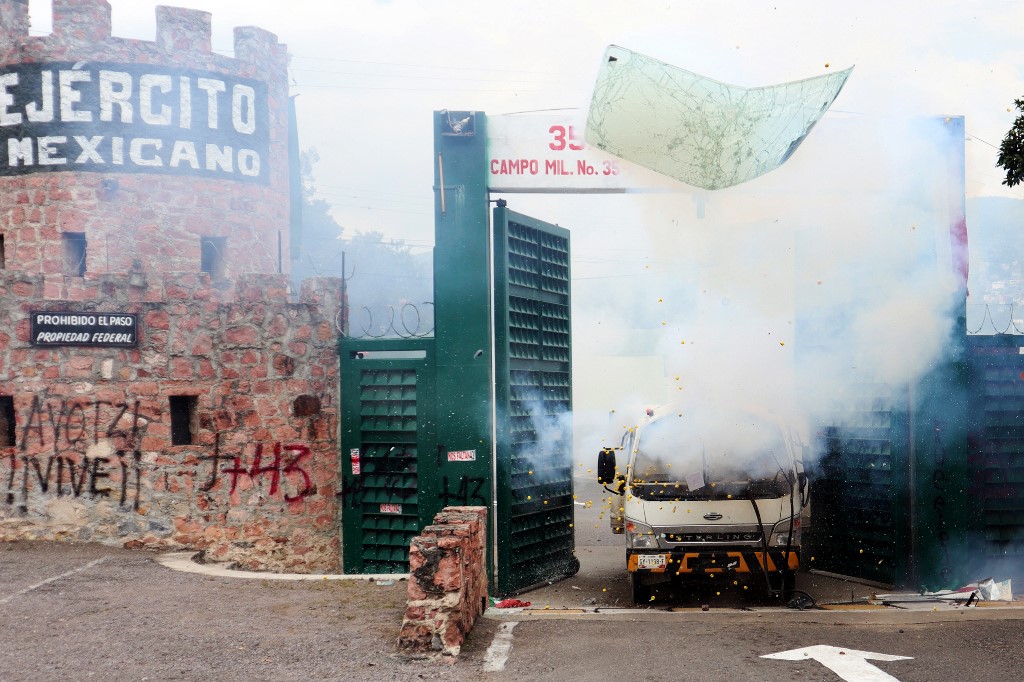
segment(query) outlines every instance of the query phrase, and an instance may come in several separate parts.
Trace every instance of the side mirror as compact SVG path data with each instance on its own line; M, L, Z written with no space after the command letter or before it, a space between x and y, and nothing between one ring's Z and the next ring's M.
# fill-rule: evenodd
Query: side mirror
M798 488L800 492L801 502L801 507L805 506L809 500L809 476L804 472L798 472L797 476L798 482Z
M597 468L597 479L599 484L606 485L614 483L616 476L616 470L615 451L611 448L603 448L598 455Z

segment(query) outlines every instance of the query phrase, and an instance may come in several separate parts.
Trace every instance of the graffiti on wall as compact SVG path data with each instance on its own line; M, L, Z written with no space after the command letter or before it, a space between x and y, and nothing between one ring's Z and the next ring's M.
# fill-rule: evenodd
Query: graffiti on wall
M149 413L140 401L114 401L95 399L41 399L37 396L16 421L17 442L0 460L0 501L21 513L27 512L30 500L40 498L105 499L124 512L144 512L143 498L148 479L182 476L193 482L194 492L232 505L240 498L235 494L249 488L258 488L269 497L289 504L318 494L310 466L314 453L308 444L282 441L247 443L225 453L220 432L213 432L213 446L193 445L211 454L179 457L175 463L166 463L166 450L155 464L143 452L144 441L147 453L152 449L152 424L166 425L165 415ZM301 425L311 438L318 432L313 423L318 417L307 417ZM331 434L330 424L320 432ZM223 424L224 414L221 410L218 421Z
M51 400L43 401L35 395L28 415L23 421L19 441L19 449L24 452L34 443L41 448L51 444L55 455L63 449L79 450L90 443L97 444L100 439L125 439L133 443L138 442L140 423L140 400L132 403L100 400L85 401ZM44 427L44 419L49 427Z
M282 480L297 479L302 483L295 494L283 493L283 498L287 503L316 494L316 488L308 471L301 466L302 462L312 456L312 452L308 446L300 444L283 444L275 441L270 449L273 454L268 464L264 462L264 444L260 443L255 444L254 453L246 466L241 455L228 455L220 454L219 436L215 439L214 454L204 458L211 462L209 478L200 490L204 492L213 491L218 485L218 481L222 476L230 479L230 493L234 494L237 490L240 477L245 477L255 483L263 477L270 478L268 494L273 497L281 491Z

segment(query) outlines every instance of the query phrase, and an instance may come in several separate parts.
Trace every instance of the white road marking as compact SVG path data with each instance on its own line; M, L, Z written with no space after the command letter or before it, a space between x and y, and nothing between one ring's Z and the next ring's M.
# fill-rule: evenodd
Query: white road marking
M512 649L513 631L518 622L506 622L501 624L491 644L485 653L483 667L483 672L499 672L503 670Z
M867 659L887 661L912 660L913 657L877 653L824 645L816 645L807 647L760 656L764 658L794 661L812 659L817 661L834 672L846 682L899 682L896 678L886 673L868 662Z
M56 581L70 576L76 573L86 570L103 562L110 558L105 556L90 562L84 565L56 576L51 577L16 592L0 599L0 604L6 603L17 597Z

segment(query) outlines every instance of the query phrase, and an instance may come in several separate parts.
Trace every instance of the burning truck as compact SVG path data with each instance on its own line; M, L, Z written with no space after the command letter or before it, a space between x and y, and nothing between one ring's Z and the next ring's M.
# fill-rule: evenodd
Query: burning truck
M790 599L793 593L801 546L801 511L808 505L808 479L804 471L803 450L794 434L773 416L752 412L685 411L671 405L647 410L640 424L625 431L618 448L604 448L598 456L598 482L613 494L611 531L625 536L626 558L634 604L653 601L652 586L672 582L693 582L723 578L756 588L764 586L769 595ZM625 455L625 462L617 462L617 451Z

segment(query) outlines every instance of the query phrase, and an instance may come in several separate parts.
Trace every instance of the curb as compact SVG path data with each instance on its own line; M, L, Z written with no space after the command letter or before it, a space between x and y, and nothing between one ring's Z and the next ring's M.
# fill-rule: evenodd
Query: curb
M155 559L158 563L172 570L215 577L269 580L298 581L348 580L374 582L408 580L410 574L309 574L279 573L233 570L224 563L211 563L201 564L192 560L198 553L192 551L159 554Z

